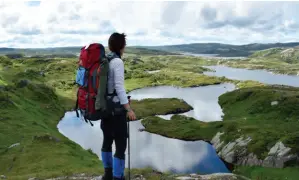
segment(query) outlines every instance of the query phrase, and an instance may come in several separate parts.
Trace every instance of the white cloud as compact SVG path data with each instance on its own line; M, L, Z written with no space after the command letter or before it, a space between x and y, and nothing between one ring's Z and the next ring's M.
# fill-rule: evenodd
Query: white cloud
M38 2L4 1L0 1L0 46L25 47L73 46L80 46L92 41L101 42L106 45L109 35L115 31L124 32L128 34L128 45L153 45L187 43L202 42L216 42L237 44L252 43L256 42L299 41L299 34L297 30L299 27L299 18L298 14L299 2L240 2L235 1L227 2L190 2L186 1L182 2L110 2L102 1L44 1Z

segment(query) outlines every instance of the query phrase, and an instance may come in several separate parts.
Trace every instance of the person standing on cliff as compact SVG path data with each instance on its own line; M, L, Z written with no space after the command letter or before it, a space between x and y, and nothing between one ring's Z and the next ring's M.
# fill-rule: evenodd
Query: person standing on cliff
M115 179L120 180L124 179L125 159L125 153L127 146L127 140L128 136L127 127L127 119L131 120L131 121L136 119L135 112L131 109L124 85L124 64L122 58L125 49L126 43L126 34L114 33L110 37L108 43L109 49L111 52L106 56L109 60L109 64L108 81L107 86L108 94L116 93L116 97L113 97L113 102L120 104L124 109L123 113L102 119L101 123L101 127L103 134L103 142L101 151L101 155L105 170L105 173L102 180L110 180ZM112 158L112 148L113 140L115 143L116 150L114 156Z

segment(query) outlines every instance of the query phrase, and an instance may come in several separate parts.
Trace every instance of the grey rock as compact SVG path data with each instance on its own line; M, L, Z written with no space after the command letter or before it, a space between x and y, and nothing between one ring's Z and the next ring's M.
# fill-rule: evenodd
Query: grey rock
M19 146L20 144L21 143L16 143L11 145L7 148L9 149L12 148L16 146Z
M1 179L6 179L6 176L5 175L1 175L0 178Z
M134 175L133 178L135 180L147 180L142 176L144 175Z
M225 133L220 132L216 132L218 133L212 138L211 142L215 149L217 150L217 146L218 148L220 143L221 144L222 143L220 139L220 136L224 134Z
M243 156L245 157L241 160L240 160L239 164L242 165L251 165L258 166L262 165L263 161L259 159L258 158L255 154L251 153L246 156Z
M38 178L34 177L30 178L27 180L40 180Z
M225 161L230 163L235 162L236 156L235 155L235 151L231 151L227 153L224 157L224 159Z
M223 147L220 153L220 155L225 156L226 155L233 150L233 149L236 144L236 142L229 142L228 144Z
M45 74L42 70L39 74L44 77L45 75Z
M272 106L278 105L278 101L272 101L271 103L271 107Z
M194 174L187 176L182 176L176 177L176 179L185 180L249 180L248 178L238 175L230 173L213 173L215 174L203 175Z
M278 155L280 153L285 153L286 151L290 151L291 149L284 146L285 145L281 142L277 142L270 150L268 154L269 155Z
M285 156L290 153L291 149L292 148L286 148L281 150L280 150L277 155L278 157L282 157Z

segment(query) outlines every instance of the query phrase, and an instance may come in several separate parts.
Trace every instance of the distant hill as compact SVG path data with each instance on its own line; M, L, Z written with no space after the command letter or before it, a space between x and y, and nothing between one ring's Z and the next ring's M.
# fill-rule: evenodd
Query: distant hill
M154 49L171 52L181 53L188 52L186 53L203 54L217 54L217 56L228 57L249 56L255 52L255 51L267 49L272 48L287 48L292 47L299 46L299 42L294 42L290 43L282 43L262 44L256 43L252 44L242 45L235 45L216 43L205 43L183 44L177 45L155 46L136 46L150 49Z
M299 42L293 42L291 43L283 43L261 44L257 43L244 45L235 45L216 43L205 43L183 44L177 45L155 46L130 46L126 48L126 52L131 54L154 55L172 55L180 53L206 54L215 54L219 57L245 57L249 56L253 54L257 51L263 50L271 48L290 48L294 47L299 46ZM0 54L21 53L28 56L47 55L68 55L72 54L74 55L78 55L81 47L77 46L73 46L69 47L65 47L43 48L21 49L15 48L0 48Z
M288 63L299 63L299 46L294 46L296 47L286 48L272 48L264 50L258 51L257 51L250 56L250 57L255 58L261 58L278 59L284 61Z
M0 54L4 55L7 54L22 54L26 56L35 56L37 57L43 55L56 55L63 56L78 55L80 52L81 47L77 47L73 46L75 47L64 47L44 48L25 48L21 49L17 48L1 48L0 46ZM140 47L127 47L126 49L126 53L134 54L149 55L174 55L175 53L160 50L144 48Z

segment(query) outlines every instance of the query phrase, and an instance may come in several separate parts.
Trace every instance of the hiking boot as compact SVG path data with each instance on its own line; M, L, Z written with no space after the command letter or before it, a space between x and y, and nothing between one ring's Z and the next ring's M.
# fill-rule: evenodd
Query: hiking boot
M113 175L112 160L113 162L112 156L112 152L105 152L103 151L101 152L102 160L105 170L105 173L102 178L102 180L113 180Z
M113 177L113 180L125 180L125 177L117 178L118 177Z
M113 162L113 178L117 180L122 180L126 179L124 177L125 161L124 159L119 159L121 158L114 157Z
M113 180L113 173L112 168L105 168L105 172L102 178L102 180Z

